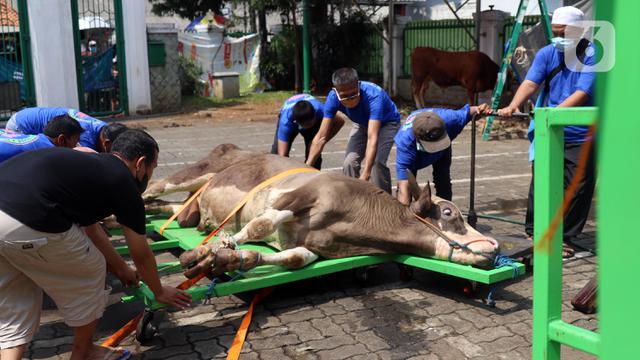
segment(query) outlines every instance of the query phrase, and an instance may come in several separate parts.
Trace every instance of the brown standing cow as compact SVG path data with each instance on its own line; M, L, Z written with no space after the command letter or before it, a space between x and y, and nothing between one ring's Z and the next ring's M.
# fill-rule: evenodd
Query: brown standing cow
M431 79L437 85L442 88L459 85L466 89L469 99L469 104L473 103L474 93L494 89L500 67L485 54L477 51L457 52L448 52L429 47L419 47L414 49L411 56L412 62L412 93L417 108L425 108L424 95Z

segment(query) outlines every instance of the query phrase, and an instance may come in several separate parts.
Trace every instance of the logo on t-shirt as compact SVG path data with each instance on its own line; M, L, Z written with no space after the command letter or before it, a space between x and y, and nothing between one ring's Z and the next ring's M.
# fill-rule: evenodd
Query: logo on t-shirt
M68 111L68 115L72 118L80 122L89 122L93 119L90 116L80 111L75 110L73 109L69 109Z
M18 133L4 130L0 130L0 142L13 145L27 145L32 143L38 140L38 135L25 135Z

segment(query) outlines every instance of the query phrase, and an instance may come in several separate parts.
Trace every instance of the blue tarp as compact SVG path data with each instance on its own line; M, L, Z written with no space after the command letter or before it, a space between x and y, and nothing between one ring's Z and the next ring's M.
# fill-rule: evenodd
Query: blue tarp
M0 56L0 82L18 81L20 84L20 98L24 101L26 98L26 85L24 79L22 65L19 63L14 62Z
M83 68L84 90L86 92L92 92L98 90L116 88L117 84L112 74L112 70L114 54L114 48L112 47L97 56L83 57Z

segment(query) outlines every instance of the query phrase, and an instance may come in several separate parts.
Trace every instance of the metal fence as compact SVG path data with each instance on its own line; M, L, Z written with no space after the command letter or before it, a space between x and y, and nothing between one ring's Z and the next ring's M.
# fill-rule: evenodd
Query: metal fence
M26 0L0 0L0 120L5 120L21 108L35 103L32 76L32 70L28 31L28 21Z
M385 43L383 38L378 32L369 36L368 40L371 46L371 50L368 55L357 68L359 75L364 78L379 77L381 78L383 74L383 56Z
M76 57L77 80L80 109L89 114L96 116L106 116L125 112L127 108L127 95L125 63L123 22L122 11L122 0L71 0L71 7Z
M417 47L431 47L446 51L469 51L475 49L475 44L473 40L465 30L465 28L472 34L475 30L475 20L471 19L462 19L461 23L457 19L448 20L439 20L417 21L408 23L403 32L404 45L403 54L403 71L405 75L410 75L411 71L411 53Z

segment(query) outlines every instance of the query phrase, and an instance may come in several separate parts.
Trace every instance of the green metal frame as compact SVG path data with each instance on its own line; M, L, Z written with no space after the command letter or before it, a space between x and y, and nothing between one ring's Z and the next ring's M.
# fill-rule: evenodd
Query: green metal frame
M83 73L80 39L79 20L78 2L83 0L70 0L72 20L72 26L74 37L74 49L76 65L76 79L79 105L79 109L95 117L115 115L120 113L129 114L126 66L125 39L122 9L122 0L99 0L102 1L113 1L115 22L116 40L116 49L118 60L118 93L120 108L115 110L99 112L88 109L85 100Z
M560 344L565 344L596 355L602 360L637 359L638 325L640 321L640 312L638 308L639 287L635 285L635 274L640 264L640 242L632 229L640 215L638 204L640 193L637 181L640 170L640 162L630 157L640 153L640 143L637 139L640 129L640 123L634 116L625 116L624 109L637 102L636 95L640 89L640 72L637 65L640 61L640 49L628 45L634 43L640 2L632 1L601 1L596 3L597 18L611 22L615 27L615 65L611 71L598 73L597 90L597 101L600 106L599 113L594 109L544 109L536 111L535 220L534 237L538 239L541 231L547 227L562 198L562 168L562 125L587 124L598 120L596 164L598 175L597 229L598 269L598 307L599 335L565 323L561 321L561 236L557 235L550 255L543 251L536 251L534 259L533 359L556 360L560 358Z
M501 97L503 92L508 70L511 64L512 57L516 48L518 39L523 28L523 24L529 0L520 0L520 2L515 19L515 23L511 33L509 45L503 58L498 75L498 79L493 92L491 103L492 109L497 110L499 106ZM548 12L545 0L537 0L541 14L542 22L547 38L548 43L552 36L550 20L549 21ZM483 132L483 140L489 140L492 127L494 120L494 116L488 116Z
M31 43L29 27L29 18L28 13L27 0L18 0L19 28L20 33L21 53L23 68L23 75L26 85L26 106L35 106L36 102L35 95L35 90L31 51Z
M552 239L550 251L537 247L539 240L551 223L554 215L560 207L563 200L564 156L564 126L575 125L590 125L595 122L598 114L597 108L537 108L535 112L535 127L536 141L535 145L536 159L534 163L535 200L534 215L534 237L536 246L534 248L533 317L533 359L560 359L560 345L564 344L595 355L599 355L600 335L565 322L561 320L562 305L562 225L558 228Z
M512 267L505 267L497 269L485 270L440 260L407 255L372 255L335 259L325 259L317 261L301 269L290 270L277 266L263 265L246 272L243 277L235 281L217 284L215 296L224 296L310 278L355 268L393 261L399 263L466 279L486 284L491 284L505 280L512 279L514 273ZM175 221L165 228L163 235L166 240L157 241L150 244L152 250L156 251L176 248L186 250L192 249L198 246L203 238L203 234L194 228L181 228ZM154 310L164 306L159 303L155 302L153 295L144 284L134 294L121 298L125 303L139 300L143 300L148 308ZM205 299L209 287L205 285L194 287L188 290L194 301ZM267 244L253 244L243 244L239 248L254 250L266 253L271 253L278 251ZM161 274L167 271L174 272L180 271L179 263L175 262L158 264L158 270ZM151 218L146 231L158 231L166 220L160 218ZM522 264L517 264L519 276L524 275L526 267ZM129 254L126 246L116 247L119 254Z

